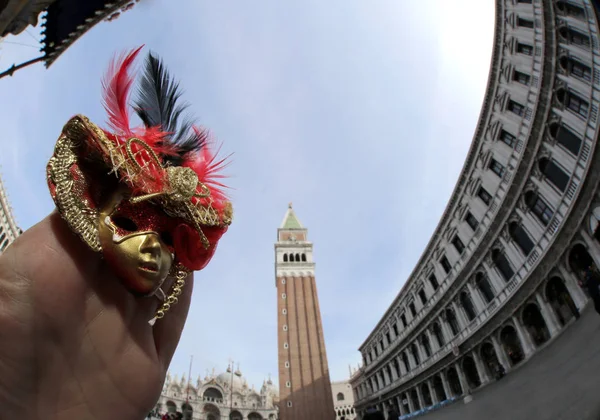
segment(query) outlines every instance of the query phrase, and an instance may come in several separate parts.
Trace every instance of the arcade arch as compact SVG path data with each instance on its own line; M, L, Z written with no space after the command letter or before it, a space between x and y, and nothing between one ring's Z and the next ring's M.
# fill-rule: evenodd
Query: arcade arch
M578 243L573 246L569 252L568 259L569 266L579 279L583 278L583 273L587 268L591 266L595 267L596 265L593 259L589 253L584 245Z
M193 407L188 403L184 402L182 405L182 408L183 420L192 420L193 418Z
M513 366L519 363L524 360L524 353L515 328L511 325L507 325L501 330L500 335L500 340L511 365Z
M166 402L166 408L168 413L174 413L178 410L177 409L176 403L171 400L170 400Z
M203 412L205 415L206 420L220 420L221 418L220 409L219 411L218 407L212 404L209 403L204 405Z
M443 385L443 382L439 374L433 378L433 389L438 401L445 401L447 398Z
M203 398L211 400L218 400L223 399L223 395L220 390L216 388L210 387L205 390L203 394Z
M538 306L534 303L529 303L524 308L522 314L522 319L523 323L534 343L536 347L542 345L550 339L550 333Z
M422 407L420 405L417 391L414 387L410 392L410 396L413 406L415 409L416 410L420 410Z
M454 367L450 367L447 372L447 377L450 389L450 392L453 394L450 396L457 396L462 394L463 392L459 377L457 372L455 368Z
M468 384L471 389L478 388L482 383L474 360L472 356L468 355L463 358L462 365L465 375Z
M561 327L565 326L573 317L579 317L579 312L573 300L562 279L556 275L554 277L550 278L546 284L545 291L547 300L557 317Z
M430 389L428 384L424 382L421 386L421 391L423 399L424 404L426 407L432 405L432 399Z
M485 369L486 369L489 376L493 377L497 367L501 364L500 363L494 347L490 342L486 342L482 344L480 349L480 353L483 363Z
M229 418L231 420L243 420L243 416L239 411L235 410L230 413Z

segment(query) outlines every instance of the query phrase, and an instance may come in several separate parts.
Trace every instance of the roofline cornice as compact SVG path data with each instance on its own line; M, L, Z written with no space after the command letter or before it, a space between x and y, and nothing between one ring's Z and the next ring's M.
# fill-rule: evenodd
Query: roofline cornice
M479 149L483 140L485 128L493 110L493 104L495 95L499 82L503 33L502 17L503 15L502 2L496 0L494 40L486 91L473 140L457 182L441 219L425 249L407 280L402 288L372 331L359 347L359 351L363 351L369 341L377 334L379 329L387 320L403 296L404 292L410 287L417 276L424 268L425 264L429 259L434 250L435 245L446 226L450 221L450 217L457 206L458 200L469 179Z

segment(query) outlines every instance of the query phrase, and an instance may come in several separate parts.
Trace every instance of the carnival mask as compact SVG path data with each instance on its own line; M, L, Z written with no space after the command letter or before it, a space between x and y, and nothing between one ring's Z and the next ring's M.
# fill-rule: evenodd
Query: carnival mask
M65 126L46 169L51 194L62 217L92 250L101 252L107 263L129 291L137 296L157 296L163 302L151 324L162 317L176 301L188 272L204 268L213 256L218 242L231 222L233 209L221 190L220 173L224 160L217 161L210 150L206 132L189 123L178 125L178 120L185 107L176 103L180 95L178 85L170 79L159 60L150 54L147 60L146 71L140 86L140 98L136 104L136 111L146 127L134 129L129 128L128 98L132 81L129 70L141 47L113 64L104 84L104 101L109 117L111 132L101 129L82 116L73 117ZM168 297L161 288L169 274L175 281Z

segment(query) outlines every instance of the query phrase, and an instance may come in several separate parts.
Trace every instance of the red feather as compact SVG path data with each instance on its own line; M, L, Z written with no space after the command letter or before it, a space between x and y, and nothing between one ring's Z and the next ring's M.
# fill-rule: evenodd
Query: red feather
M217 156L220 150L220 146L214 154L211 148L211 143L208 139L207 133L203 130L194 126L196 133L205 140L203 146L199 151L190 153L186 156L182 166L189 167L198 175L198 179L210 189L211 195L208 201L217 209L221 210L224 207L227 197L223 189L227 187L218 180L226 178L226 176L222 174L222 170L229 164L228 159L231 155L217 161ZM200 200L203 204L205 200Z
M132 135L129 123L129 113L128 100L133 78L129 71L130 68L143 46L142 46L123 56L122 55L111 62L109 69L102 83L103 91L104 106L109 116L109 125L115 132L115 134L122 136L128 136Z

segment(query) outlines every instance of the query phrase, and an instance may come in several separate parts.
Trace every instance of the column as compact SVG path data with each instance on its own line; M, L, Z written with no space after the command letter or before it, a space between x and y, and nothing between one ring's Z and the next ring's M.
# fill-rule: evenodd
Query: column
M445 341L446 344L453 340L454 337L450 328L447 321L443 319L440 322Z
M400 412L401 415L405 415L408 414L408 413L404 407L404 406L402 403L402 399L401 395L400 395L396 397L398 404L398 405Z
M440 373L445 394L446 394L446 399L448 399L454 396L448 381L446 374L446 372L442 371Z
M485 270L485 272L492 286L496 291L495 295L497 295L505 288L506 284L494 268L489 265L485 260L482 264Z
M403 362L400 354L396 358L398 362L398 364L400 368L401 377L405 376L407 374L407 370L406 367Z
M424 400L421 387L421 384L418 384L416 387L417 394L420 407L422 409L426 407Z
M562 275L565 286L566 287L579 311L580 311L587 305L588 299L584 292L578 284L577 280L574 274L570 273L563 264L559 264L557 267Z
M579 230L579 231L586 244L590 255L594 261L596 267L600 268L600 250L597 242L588 234L587 229L583 228Z
M405 350L408 356L409 366L410 364L410 370L414 370L417 366L416 362L414 358L413 352L410 350L410 346L406 348L408 349L406 350Z
M459 308L459 304L458 306L454 300L450 303L453 309L459 325L459 331L457 335L464 329L468 326L469 322L466 317L463 310L462 311L462 307Z
M480 379L482 383L482 385L488 383L490 380L488 373L481 358L479 351L473 351L472 353Z
M438 345L437 340L438 339L433 338L431 331L429 328L427 328L426 333L427 337L429 341L432 353L432 355L436 353L440 348Z
M468 393L470 392L470 388L463 371L461 364L458 362L454 365L457 371L462 390L463 390L463 395Z
M408 402L410 411L412 413L417 410L416 409L413 402L412 397L409 392L408 390L405 394L405 396Z
M518 249L516 244L511 241L510 243L500 234L500 242L504 249L506 257L515 269L515 273L518 272L516 268L521 266L526 260Z
M477 314L481 313L485 309L487 305L484 302L480 294L473 286L471 282L467 282L467 287L471 296L471 298L477 311Z
M431 398L434 405L440 402L436 392L435 388L431 379L429 379L428 381L427 379L428 388L429 386Z
M553 337L558 333L560 329L560 325L558 320L554 311L544 300L541 294L538 291L535 295L538 304L542 315L547 326L551 337Z
M393 367L393 363L395 360L396 359L392 359L392 362L390 362L391 371L392 375L392 382L394 382L398 380L399 379L398 374L394 366Z
M526 359L535 351L535 347L530 337L528 332L523 327L516 316L513 316L512 319L523 348Z
M387 367L385 367L381 370L383 371L384 382L384 386L386 386L390 384L391 383L391 379L387 371Z
M379 389L383 389L386 385L386 380L385 382L384 376L382 371L379 371L378 374L379 381L380 387Z
M427 358L428 358L420 341L418 337L415 341L417 349L418 350L421 363L422 364L424 363Z

